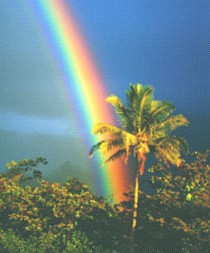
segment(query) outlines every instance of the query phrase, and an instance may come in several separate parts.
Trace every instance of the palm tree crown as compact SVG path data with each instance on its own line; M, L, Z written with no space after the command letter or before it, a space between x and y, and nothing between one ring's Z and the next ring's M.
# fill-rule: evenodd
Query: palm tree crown
M117 96L113 95L109 96L107 100L114 108L118 116L122 128L104 123L96 124L93 129L93 134L104 134L105 138L91 148L90 154L99 149L106 158L105 163L109 162L121 157L126 161L130 155L136 156L138 162L139 172L140 176L144 174L144 168L146 157L149 152L154 151L155 156L161 161L168 165L171 164L178 166L182 163L181 152L187 150L187 142L182 138L170 135L170 132L181 126L184 126L188 124L188 120L181 114L171 115L176 108L170 102L154 100L154 89L150 86L142 86L141 84L131 85L129 90L126 93L127 103L126 107Z

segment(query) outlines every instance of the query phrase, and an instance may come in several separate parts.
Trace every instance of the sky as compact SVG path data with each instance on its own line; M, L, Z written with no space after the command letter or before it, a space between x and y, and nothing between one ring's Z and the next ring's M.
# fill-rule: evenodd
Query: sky
M138 82L144 85L152 85L155 90L155 99L167 100L176 105L176 113L182 113L189 119L190 123L188 127L179 131L179 134L188 140L191 151L195 150L203 151L210 147L210 36L209 32L210 22L210 2L206 0L129 0L66 0L67 5L72 10L105 84L107 94L115 94L125 101L125 91L129 88L129 84ZM53 56L51 48L29 0L11 1L0 1L0 26L1 38L0 51L1 55L0 114L0 165L3 171L7 162L13 160L17 161L26 158L46 157L50 163L43 172L48 176L61 180L65 180L68 173L89 184L94 184L91 172L85 169L89 161L82 142L78 141L78 136L90 133L78 132L74 117L68 102L68 96L62 86L60 73ZM59 173L59 168L63 175Z

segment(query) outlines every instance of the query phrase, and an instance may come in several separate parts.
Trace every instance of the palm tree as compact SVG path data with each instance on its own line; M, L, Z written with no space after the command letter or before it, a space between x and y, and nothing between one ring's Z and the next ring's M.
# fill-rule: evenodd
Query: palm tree
M102 134L106 137L91 148L90 155L92 155L96 150L100 150L105 158L105 163L107 163L121 157L126 162L130 156L135 157L137 165L135 169L134 203L132 226L132 237L134 238L137 222L138 199L139 185L139 176L143 176L148 153L152 152L159 161L163 162L167 165L172 164L176 166L180 166L184 160L181 157L181 151L187 151L187 142L182 138L170 135L170 132L181 126L184 126L188 124L188 120L181 114L171 115L175 108L171 103L164 101L160 101L154 100L154 89L150 86L143 86L139 83L135 85L130 84L130 88L126 93L127 103L126 107L117 96L113 95L109 96L106 100L113 106L119 118L121 127L114 126L109 124L103 123L96 124L93 129L93 134Z

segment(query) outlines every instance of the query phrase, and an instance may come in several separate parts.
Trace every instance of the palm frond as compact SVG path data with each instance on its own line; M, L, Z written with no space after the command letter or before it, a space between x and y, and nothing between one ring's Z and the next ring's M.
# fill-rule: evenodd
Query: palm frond
M165 131L166 133L172 131L181 126L187 126L189 122L182 114L179 114L175 115L168 117L163 121L157 124L155 128L155 131Z
M144 89L142 85L138 83L137 85L130 84L130 88L131 89L127 90L126 95L127 99L128 107L129 108L133 111L137 111L139 107L139 102L140 102L144 92Z
M106 123L99 123L95 125L92 129L92 133L95 134L107 134L105 133L109 134L114 135L120 134L123 130L113 125Z
M93 131L94 134L103 134L107 135L106 139L98 143L91 148L90 155L92 155L96 150L100 150L101 152L104 156L109 155L109 152L113 150L117 152L116 150L124 150L126 155L129 156L130 152L130 148L135 146L136 145L138 140L136 136L126 131L112 125L108 124L98 124L94 126ZM110 157L112 160L112 155Z
M111 136L109 137L116 137L124 139L125 144L127 142L133 143L137 140L136 139L135 135L132 134L127 131L115 126L111 125L112 124L103 123L99 123L95 125L92 130L93 134L107 134Z
M155 101L155 100L151 102L151 109L150 114L151 112L151 118L153 118L155 122L160 122L162 121L167 117L175 110L175 106L172 104L166 101Z
M101 141L91 147L89 154L90 159L92 157L94 152L100 149L101 145L106 141L104 140Z
M121 157L127 157L126 152L126 150L125 149L121 149L119 150L118 150L113 154L107 158L104 162L104 164L108 163L117 159Z
M122 102L117 96L113 95L111 95L105 100L109 103L114 107L115 111L116 112L121 123L123 129L131 128L133 122L131 116L133 114L130 114L129 109L124 106Z
M114 108L116 107L117 108L124 107L123 103L122 102L118 97L114 95L110 95L110 96L106 98L106 101L111 104L112 104Z
M176 146L180 148L180 150L184 150L182 151L187 152L188 148L188 146L187 142L184 138L175 136L169 136L165 137L161 139L158 140L160 141L156 144L159 145L159 144L166 147L169 144L175 147Z
M112 139L107 142L107 151L111 151L110 150L118 148L118 149L124 147L124 140L121 138L114 138L116 139Z
M119 149L124 148L124 143L122 138L118 138L116 139L107 139L100 145L99 149L104 156L110 152L110 151Z
M156 146L156 151L155 149L156 157L163 162L168 165L171 164L175 165L179 167L183 161L183 160L181 157L181 153L183 152L187 152L188 150L188 146L186 140L182 138L174 136L169 136L165 138L164 138L161 140L159 142Z
M150 86L145 86L144 88L141 84L133 85L131 83L130 88L127 92L128 106L128 107L132 113L132 117L134 128L136 132L140 129L144 120L144 115L149 114L149 111L151 106L151 102L153 99L153 93L154 89Z
M189 148L188 143L186 140L187 139L181 138L183 137L172 136L172 138L175 138L178 144L181 151L185 153L188 153L189 152Z

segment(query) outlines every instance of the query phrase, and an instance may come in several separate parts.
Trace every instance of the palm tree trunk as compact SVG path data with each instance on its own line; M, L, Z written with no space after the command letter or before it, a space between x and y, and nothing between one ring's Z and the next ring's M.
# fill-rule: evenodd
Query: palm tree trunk
M134 196L133 211L132 226L131 243L131 253L135 253L136 243L136 232L138 213L139 193L139 175L144 175L140 173L144 170L144 168L146 160L146 156L142 156L139 160L138 153L136 156L136 166L135 179Z
M133 214L132 227L132 231L135 231L136 229L137 221L138 205L138 199L139 183L139 178L138 169L136 170L135 181L134 196L134 204L133 208L134 206Z
M137 222L138 210L138 200L139 184L139 173L138 158L137 156L136 163L137 161L135 176L135 182L134 193L134 197L133 214L132 223L131 240L131 253L134 253L135 251L135 238Z

